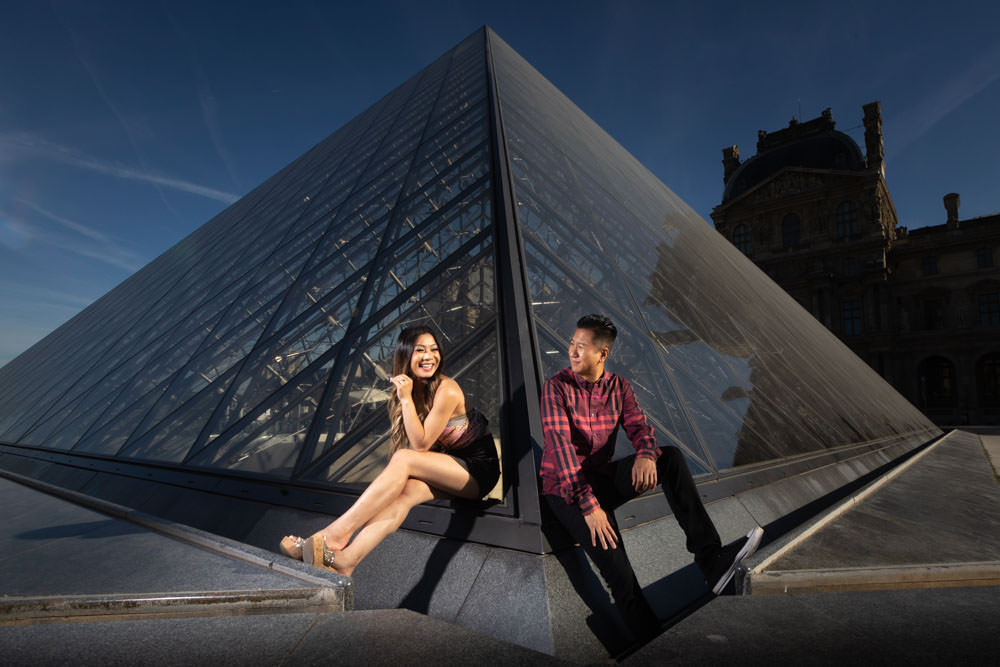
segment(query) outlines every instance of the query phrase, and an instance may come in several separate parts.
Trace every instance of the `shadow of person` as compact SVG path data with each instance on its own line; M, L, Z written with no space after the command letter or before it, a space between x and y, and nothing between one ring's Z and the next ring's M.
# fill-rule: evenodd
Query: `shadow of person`
M477 517L481 516L487 507L496 503L455 499L451 501L454 511L444 532L445 536L437 542L427 560L419 580L400 602L399 607L425 614L429 613L431 599L450 562L466 543Z
M142 533L145 529L140 526L128 522L111 519L43 527L25 531L14 535L18 538L30 540L45 540L60 539L68 537L80 537L86 539L100 539L117 536Z
M586 619L586 625L594 636L610 655L616 655L628 648L631 644L630 634L617 613L610 596L602 585L600 580L591 567L584 551L578 547L572 547L561 551L555 554L557 562L562 566L575 592L591 612Z
M631 646L634 640L622 620L610 596L599 577L594 571L584 550L573 543L572 538L559 522L544 508L542 532L552 547L555 558L565 572L567 580L580 600L584 603L591 613L586 619L586 623L591 632L610 655L617 655ZM571 635L573 629L567 629Z

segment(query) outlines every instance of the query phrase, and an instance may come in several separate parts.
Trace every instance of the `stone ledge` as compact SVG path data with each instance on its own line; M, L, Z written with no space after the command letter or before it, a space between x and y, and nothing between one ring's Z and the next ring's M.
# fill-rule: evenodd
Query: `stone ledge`
M315 568L302 562L263 549L179 523L154 516L129 507L54 485L4 469L0 469L0 476L22 485L70 502L137 525L186 543L286 575L292 578L330 591L341 600L340 610L349 610L353 608L354 591L352 579L334 572Z
M755 595L766 594L807 593L945 587L1000 586L1000 561L989 562L947 563L806 570L769 571L752 575L748 582L748 592Z
M332 611L344 611L343 598L332 588L299 588L295 589L173 592L167 593L84 595L69 596L6 597L0 600L0 625L17 625L74 621L112 620L116 617L129 620L158 617L219 616L259 613L312 613Z

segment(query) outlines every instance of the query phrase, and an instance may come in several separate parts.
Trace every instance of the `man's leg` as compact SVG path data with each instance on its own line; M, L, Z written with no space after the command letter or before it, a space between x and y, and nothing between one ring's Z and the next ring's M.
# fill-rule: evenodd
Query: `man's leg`
M579 543L597 567L602 577L610 589L616 605L630 631L639 639L646 639L658 633L660 624L644 597L621 540L621 535L611 507L605 509L617 539L617 548L606 550L592 545L590 532L578 507L567 503L557 496L544 495L548 505L575 542Z
M658 480L675 517L686 536L686 548L692 554L706 581L717 595L729 581L741 561L753 553L760 541L763 533L759 527L755 527L747 536L733 545L723 548L717 531L702 502L692 476L682 453L676 446L661 447L661 454L656 461ZM631 480L631 470L635 459L634 455L617 462L614 474L614 483L617 493L626 500L636 495Z
M686 535L686 549L694 555L696 562L701 563L713 557L721 548L721 541L716 529L703 504L689 469L680 450L674 446L661 447L661 453L656 462L658 480L675 518ZM614 473L615 491L626 501L637 495L632 485L631 474L635 459L634 455L617 461Z
M696 562L700 563L716 554L721 547L721 539L705 508L686 462L679 448L673 446L661 447L661 454L657 461L657 471L664 494L678 522L686 536L686 549L694 555Z

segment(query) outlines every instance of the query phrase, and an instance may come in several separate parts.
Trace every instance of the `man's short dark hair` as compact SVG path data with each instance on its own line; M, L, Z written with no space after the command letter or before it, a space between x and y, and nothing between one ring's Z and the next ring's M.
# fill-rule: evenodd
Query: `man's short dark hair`
M617 336L617 329L613 322L607 317L597 314L589 314L579 319L576 325L577 329L585 329L591 331L593 335L595 343L605 346L610 350Z

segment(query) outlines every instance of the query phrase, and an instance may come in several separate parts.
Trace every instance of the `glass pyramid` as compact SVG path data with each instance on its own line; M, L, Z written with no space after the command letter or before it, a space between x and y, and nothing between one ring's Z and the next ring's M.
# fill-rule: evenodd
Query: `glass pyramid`
M470 37L0 370L0 442L9 448L53 451L95 460L204 472L354 495L386 462L388 421L385 408L393 344L400 326L427 322L442 333L447 370L489 419L503 450L504 501L485 512L538 525L537 465L542 439L537 400L541 381L565 365L565 347L578 317L591 311L610 315L621 331L608 368L630 378L662 444L683 447L695 474L715 478L738 468L861 444L906 440L918 445L939 431L517 54L487 27Z

